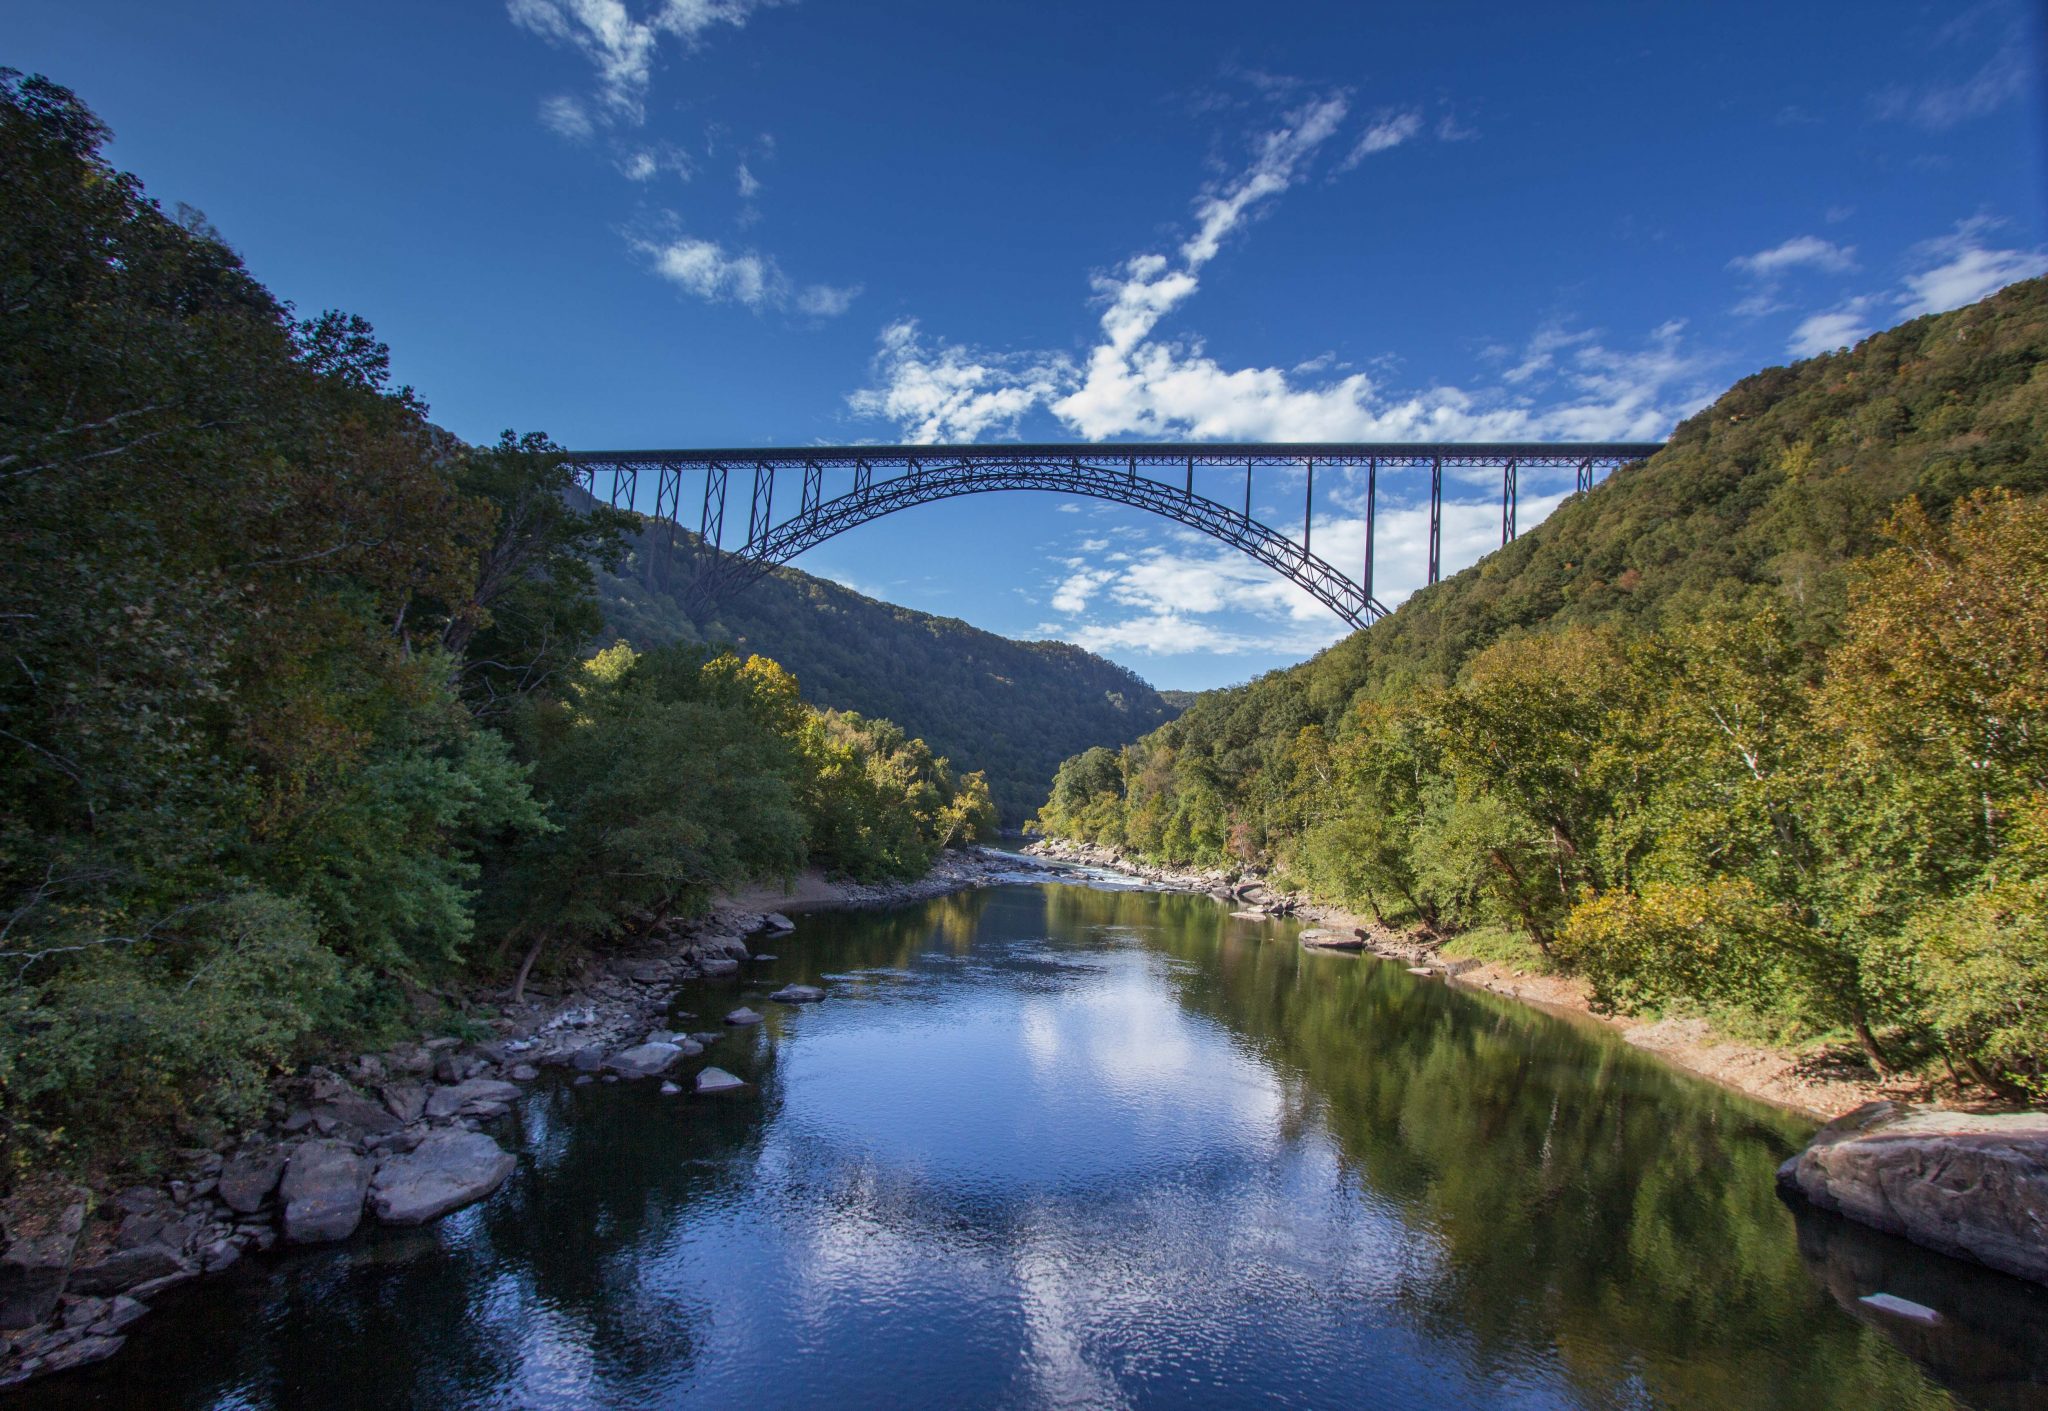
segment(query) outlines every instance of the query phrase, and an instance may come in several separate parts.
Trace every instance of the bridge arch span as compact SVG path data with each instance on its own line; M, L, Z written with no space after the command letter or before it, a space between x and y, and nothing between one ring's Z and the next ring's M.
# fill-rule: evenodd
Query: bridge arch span
M754 574L784 563L848 530L905 509L972 494L1014 491L1041 491L1094 498L1145 510L1199 531L1249 555L1302 587L1354 628L1366 625L1375 615L1362 586L1284 534L1217 501L1150 479L1086 464L1017 460L931 468L850 492L819 505L815 514L797 517L776 528L746 556L760 562Z
M687 476L704 476L697 538L704 551L687 596L707 606L769 570L852 528L915 506L972 494L1024 490L1083 496L1134 507L1185 525L1243 552L1298 585L1355 629L1387 612L1373 594L1376 507L1381 470L1429 475L1429 583L1440 578L1444 470L1499 469L1503 545L1515 538L1518 477L1522 469L1572 469L1580 492L1591 489L1599 470L1647 457L1659 443L1112 444L927 446L571 452L567 457L586 491L617 506L640 509L642 473L653 482L653 519L668 525L667 549L675 550ZM1363 571L1356 581L1311 551L1317 467L1365 471L1365 535ZM1252 511L1255 470L1283 466L1307 470L1300 540L1255 518ZM746 541L735 549L724 548L724 523L732 469L753 473ZM1195 492L1196 471L1217 468L1243 472L1242 509ZM795 512L775 522L777 472L801 472L801 499ZM826 473L851 474L852 489L828 499L823 492Z

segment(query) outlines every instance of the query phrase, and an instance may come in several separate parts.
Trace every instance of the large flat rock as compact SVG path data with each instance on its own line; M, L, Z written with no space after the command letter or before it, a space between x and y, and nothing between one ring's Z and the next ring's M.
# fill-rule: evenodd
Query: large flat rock
M369 1188L369 1207L381 1222L394 1225L421 1225L485 1197L497 1189L514 1169L515 1160L484 1133L442 1129L428 1135L410 1153L386 1158L379 1166Z
M292 1243L320 1243L346 1239L360 1223L372 1164L349 1144L337 1140L317 1139L301 1143L290 1155L280 1187L285 1238Z
M472 1078L452 1086L437 1088L428 1095L424 1108L424 1116L437 1120L457 1116L487 1117L501 1115L509 1104L519 1099L522 1091L514 1084L496 1079Z
M2042 1283L2048 1283L2048 1113L1980 1114L1936 1111L1913 1113L1889 1101L1867 1104L1822 1129L1804 1151L1781 1166L1779 1180L1821 1207L1936 1250Z

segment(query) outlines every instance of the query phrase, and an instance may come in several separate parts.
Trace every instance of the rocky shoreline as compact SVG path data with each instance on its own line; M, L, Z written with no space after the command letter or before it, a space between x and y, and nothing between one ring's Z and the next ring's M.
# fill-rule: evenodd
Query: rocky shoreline
M533 986L522 1003L497 1005L487 1040L445 1036L316 1064L277 1081L267 1122L214 1149L179 1151L174 1176L107 1190L54 1181L27 1182L0 1214L0 1389L112 1357L161 1295L273 1248L342 1242L368 1220L391 1226L424 1225L490 1196L518 1165L490 1132L549 1066L575 1073L572 1083L658 1081L664 1094L682 1091L672 1077L717 1034L691 1036L662 1026L682 984L734 973L756 958L748 941L795 930L787 915L727 903L700 919L654 927L631 949L608 953L558 994ZM923 879L892 885L831 884L812 904L846 907L892 905L980 886L1016 865L977 850L944 856ZM698 1093L744 1086L720 1068L704 1068L691 1079ZM788 986L770 998L795 1005L824 997L809 986ZM724 1022L737 1026L760 1021L751 1010L735 1010ZM739 900L756 903L767 893L752 889Z

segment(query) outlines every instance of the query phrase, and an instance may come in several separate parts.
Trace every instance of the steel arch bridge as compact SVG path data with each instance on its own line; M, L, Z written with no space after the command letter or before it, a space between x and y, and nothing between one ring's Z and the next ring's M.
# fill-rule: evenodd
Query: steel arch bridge
M702 502L693 550L702 558L687 593L699 605L714 603L767 571L858 525L918 505L978 493L1029 490L1090 497L1139 508L1188 526L1248 554L1307 591L1354 628L1364 627L1389 611L1374 595L1374 540L1381 473L1429 476L1428 583L1438 582L1442 566L1444 470L1497 469L1501 472L1502 545L1515 538L1519 472L1529 469L1572 469L1578 492L1591 489L1599 472L1650 456L1661 443L1099 444L811 447L784 449L586 451L567 454L579 484L594 497L622 508L637 508L643 472L654 485L654 520L666 526L663 550L675 554L686 480L702 475ZM1365 472L1366 533L1362 572L1356 581L1312 551L1314 477L1318 469ZM1304 515L1299 541L1253 516L1254 471L1281 467L1305 469ZM724 548L724 518L733 470L753 473L746 541L733 550ZM1197 471L1243 472L1242 507L1196 492ZM777 473L802 476L798 507L778 524L774 517ZM827 475L851 488L827 498Z

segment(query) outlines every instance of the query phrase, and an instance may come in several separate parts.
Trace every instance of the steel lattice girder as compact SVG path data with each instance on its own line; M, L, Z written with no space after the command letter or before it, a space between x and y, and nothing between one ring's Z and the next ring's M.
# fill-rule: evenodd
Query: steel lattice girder
M629 506L643 466L658 471L657 511L673 519L683 469L702 465L707 473L702 529L716 560L700 578L695 591L714 600L847 529L914 505L971 494L1020 489L1087 495L1148 510L1208 534L1266 564L1316 597L1353 628L1366 625L1388 611L1371 593L1372 488L1380 470L1402 465L1429 469L1431 482L1430 583L1439 577L1443 469L1498 466L1503 472L1503 539L1513 538L1518 471L1527 468L1572 468L1580 491L1591 488L1593 467L1641 460L1661 448L1658 443L1262 443L1258 444L1167 444L938 446L581 452L567 456L579 482L596 497L600 473L611 476L611 500L617 504L622 486ZM1308 519L1300 545L1250 516L1251 473L1256 466L1313 467L1318 461L1326 467L1362 467L1368 475L1368 545L1364 580L1357 584L1308 550ZM755 467L748 542L736 553L716 554L727 468L733 460ZM1193 492L1197 467L1226 467L1247 476L1244 513ZM778 527L772 523L773 474L782 467L801 468L804 488L798 513ZM829 470L853 471L853 492L825 502L822 498L822 475ZM1176 485L1139 472L1169 467L1185 477ZM1312 489L1305 497L1305 512L1312 514Z
M1160 482L1130 478L1127 466L1113 468L1066 465L997 464L983 460L971 466L936 467L927 463L920 474L876 483L865 495L857 491L822 503L814 513L798 516L773 529L743 557L728 559L718 587L731 592L770 568L785 562L845 531L903 508L971 494L1025 490L1087 495L1148 510L1208 534L1261 561L1304 588L1353 627L1364 626L1374 615L1360 586L1289 538L1212 500Z

